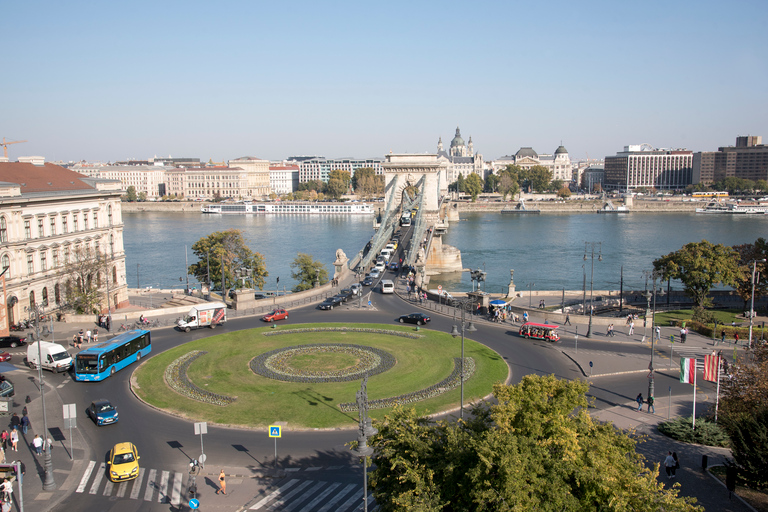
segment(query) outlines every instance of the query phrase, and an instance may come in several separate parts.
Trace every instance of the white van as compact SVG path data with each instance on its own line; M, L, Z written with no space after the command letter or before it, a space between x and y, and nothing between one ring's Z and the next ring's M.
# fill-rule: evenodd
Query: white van
M380 255L385 257L388 262L391 257L392 253L392 251L390 250L385 248L381 251Z
M391 280L385 279L381 281L381 293L384 294L390 294L394 293L394 282Z
M63 346L52 342L40 341L28 345L26 363L31 368L37 368L39 364L43 368L55 372L64 372L70 369L73 363L71 356ZM39 356L43 357L40 360Z

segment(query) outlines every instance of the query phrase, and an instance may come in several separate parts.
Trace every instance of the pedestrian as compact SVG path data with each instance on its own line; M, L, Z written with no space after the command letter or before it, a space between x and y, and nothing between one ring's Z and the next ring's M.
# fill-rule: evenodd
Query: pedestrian
M648 399L647 400L648 408L648 412L654 414L655 414L655 409L654 405L655 401L654 397L649 395Z
M26 471L26 467L24 462L20 460L16 460L18 461L13 461L12 464L16 464L20 467L19 468L20 475L16 475L21 481L24 474L25 476Z
M10 438L12 450L18 452L17 443L18 445L19 435L18 430L15 426L10 433Z
M657 342L659 342L659 344L661 340L660 337L660 326L657 325L655 328L656 338Z
M685 343L686 341L686 330L684 327L680 329L680 343Z
M614 330L614 326L613 324L609 324L607 331L607 335L612 337L615 336Z
M30 426L30 422L29 418L25 413L21 419L21 423L22 429L23 434L26 434Z
M8 431L4 429L0 435L0 439L2 443L2 447L4 451L7 450L8 445L9 435Z
M98 343L98 329L94 329L93 334L93 343Z
M567 312L565 320L564 325L571 325L570 318L569 312L568 314Z
M20 427L21 425L21 420L16 412L14 412L11 417L10 424L11 429L16 429Z
M49 436L46 440L45 447L44 449L49 453L51 453L52 448L52 444L53 442L51 438Z
M226 486L225 473L223 469L222 469L219 476L220 487L221 488L217 489L216 494L220 492L225 495L226 495Z
M524 311L523 316L523 320L526 324L528 321L528 315L527 311Z
M668 454L664 462L665 470L667 474L668 479L674 478L673 469L676 463L672 455L672 452L668 452Z
M12 503L12 495L13 489L12 482L6 477L0 485L0 490L2 490L2 499L3 503L8 503L8 504Z
M674 460L675 464L672 469L672 477L675 478L676 476L676 470L680 468L680 465L678 457L675 451L672 453L672 457Z
M92 339L92 334L90 329L86 331L85 338L86 343L91 343Z
M642 408L644 401L642 393L639 393L636 398L636 401L638 405L637 411L640 412L642 411Z
M108 333L110 331L111 327L111 317L107 316L105 320L105 327Z
M39 435L35 435L35 436L32 443L34 448L37 455L42 455L42 452L43 440Z
M634 321L631 321L629 325L628 334L629 336L633 335L634 327Z
M722 330L721 335L721 343L723 343L724 345L725 339L726 334L724 330Z
M738 345L739 339L739 335L737 331L734 335L734 344L737 345Z

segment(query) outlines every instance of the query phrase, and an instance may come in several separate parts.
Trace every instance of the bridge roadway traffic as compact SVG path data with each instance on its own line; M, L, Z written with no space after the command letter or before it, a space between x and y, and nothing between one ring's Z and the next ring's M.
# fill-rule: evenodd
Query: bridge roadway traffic
M75 462L65 476L58 468L55 473L60 490L68 494L53 510L110 511L157 511L182 510L187 502L188 463L200 455L200 438L194 435L193 421L169 415L140 403L130 392L129 381L133 366L100 383L81 383L73 381L68 374L45 376L60 398L53 403L75 403L80 416L75 434ZM264 430L248 430L210 425L203 441L207 458L203 478L198 477L198 491L206 510L254 509L261 501L272 510L290 510L276 503L270 504L266 501L276 482L268 474L274 463L274 442ZM357 488L361 493L362 468L345 444L356 439L356 428L346 430L320 431L285 430L277 445L279 467L288 471L289 481L299 480L298 488L319 477L338 486L336 490ZM553 344L519 338L511 325L476 322L477 331L470 337L497 351L510 367L509 382L516 383L526 374L555 375L560 378L582 378L581 370ZM358 309L356 301L330 311L319 311L314 305L292 310L287 325L307 322L394 323L400 315L418 308L396 295L382 295L376 290L370 296L374 307ZM126 483L111 486L98 471L113 444L129 440L137 445L141 458L140 465L148 474L142 478L144 487L129 490ZM602 377L592 391L597 409L629 402L647 382L644 375ZM169 328L153 330L153 355L191 340L264 325L257 317L233 319L216 331L201 330L184 333ZM108 397L119 408L120 420L117 424L98 428L83 413L91 400ZM316 509L302 505L301 510L345 510L340 503L328 504L336 493L328 491L323 499L314 499ZM434 315L427 328L449 333L454 322L451 317ZM218 472L224 467L230 476L227 497L214 495ZM605 341L579 339L579 350L607 350ZM51 510L38 507L45 502L27 501L27 510ZM54 464L65 457L64 449L54 448ZM621 350L632 352L643 348L622 344ZM350 510L360 502L349 497ZM560 343L573 343L566 336Z

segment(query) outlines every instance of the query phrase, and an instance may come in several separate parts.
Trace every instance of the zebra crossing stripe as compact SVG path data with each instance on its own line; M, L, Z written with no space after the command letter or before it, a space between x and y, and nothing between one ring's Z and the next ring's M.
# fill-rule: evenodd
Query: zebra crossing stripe
M117 490L116 497L120 498L124 498L126 491L127 493L127 488L135 483L135 480L128 482L126 482L122 485L118 485Z
M114 488L115 487L115 483L108 479L107 479L102 495L105 496L111 496Z
M101 462L99 469L98 469L92 485L89 491L89 494L96 494L101 481L104 476L105 472L106 464Z
M96 464L96 461L90 461L76 490L77 493L83 493L92 472Z
M340 506L338 510L345 510L353 506L354 503L359 503L363 500L361 500L359 491L363 489L358 488L352 494L349 499ZM357 510L359 508L356 506L354 506L353 510Z
M162 471L161 476L159 491L158 498L158 502L163 503L169 503L170 501L167 492L169 477L169 471Z
M140 468L138 477L134 480L134 484L130 495L130 499L138 499L139 494L141 487L141 483L142 483L145 470L144 468Z
M178 472L174 472L174 477L171 494L171 502L174 506L178 506L181 502L182 477L183 479L182 473Z
M327 485L327 482L321 481L317 481L315 484L304 492L302 494L299 498L289 505L280 510L287 512L291 512L294 510L304 510L305 508L300 506L303 502L310 498L314 493L318 491L322 488ZM309 509L308 505L305 509Z
M144 496L144 501L152 501L153 492L157 486L155 479L156 479L157 471L156 469L151 469L148 473L148 477L146 489Z
M327 512L332 509L336 502L340 500L348 493L352 490L356 488L356 484L348 484L342 491L337 494L319 510L316 512Z
M334 490L342 484L339 482L334 482L320 494L316 497L309 503L305 505L304 509L310 510L314 507L318 505L324 499Z
M280 494L284 490L288 489L300 481L297 479L293 479L288 481L285 485L279 487L271 493L263 498L258 502L253 505L248 509L252 510L257 510Z
M277 510L277 508L285 504L286 501L290 499L297 494L303 489L312 483L312 480L307 480L291 491L285 494L280 496L276 501L269 506L266 510L270 511Z

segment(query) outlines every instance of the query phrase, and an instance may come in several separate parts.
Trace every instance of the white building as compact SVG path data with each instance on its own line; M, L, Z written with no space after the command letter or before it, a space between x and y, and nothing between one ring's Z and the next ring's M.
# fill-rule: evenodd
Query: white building
M270 186L270 180L269 161L255 157L243 157L228 161L228 167L243 169L246 173L247 185L240 191L239 196L255 199L264 199L271 193Z
M550 154L539 154L531 147L521 147L515 155L501 157L491 163L491 167L496 174L499 170L505 169L507 165L516 165L524 169L529 169L534 166L542 166L548 169L552 175L552 180L560 180L567 184L571 182L573 178L573 166L567 150L562 144L555 151L554 155Z
M477 174L484 182L485 176L485 166L482 154L479 153L475 154L471 136L466 144L461 136L459 127L457 127L455 135L450 144L449 152L445 152L441 137L439 137L437 148L437 153L438 157L448 162L447 175L447 179L449 184L457 181L459 174L465 178L472 174Z
M354 176L354 172L360 168L372 168L377 175L383 175L383 159L379 158L358 159L352 158L327 159L320 156L296 156L288 158L286 165L299 165L299 182L304 183L310 181L320 181L327 183L329 179L330 172L334 170L341 170L349 172L350 176Z
M116 180L121 181L123 194L133 185L137 195L142 193L146 194L147 199L154 200L167 194L165 183L165 172L174 168L165 166L145 165L122 165L116 166L104 165L75 164L70 169L86 176L103 179Z
M299 179L299 174L300 170L298 165L270 165L269 169L270 177L270 188L275 194L280 195L288 194L292 193L298 189Z
M677 190L683 189L692 183L693 161L693 152L686 149L657 149L648 144L624 146L624 151L605 158L605 172L604 185L606 190L626 191L639 188L654 189Z
M69 277L62 272L74 251L88 249L107 256L109 269L106 275L98 277L103 294L100 310L124 306L128 304L120 197L122 193L120 182L86 177L74 171L45 162L42 157L33 157L14 162L0 162L0 272L4 272L5 284L4 307L0 315L4 322L0 328L30 317L30 305L41 305L48 312L64 305L64 286Z

